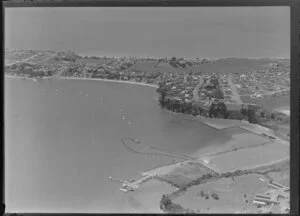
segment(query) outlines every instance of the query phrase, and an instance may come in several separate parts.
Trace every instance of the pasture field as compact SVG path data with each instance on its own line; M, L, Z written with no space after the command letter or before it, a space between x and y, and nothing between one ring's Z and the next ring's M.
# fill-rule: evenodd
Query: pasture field
M175 203L180 205L185 208L189 208L195 210L200 210L200 213L234 213L239 211L244 212L254 212L258 210L252 203L254 195L262 188L266 186L267 182L261 181L262 176L254 174L245 175L236 177L232 180L231 178L222 178L214 182L203 184L189 188L184 194L174 199ZM210 196L212 193L216 193L220 199L217 200ZM207 200L205 196L201 198L201 191L208 195Z

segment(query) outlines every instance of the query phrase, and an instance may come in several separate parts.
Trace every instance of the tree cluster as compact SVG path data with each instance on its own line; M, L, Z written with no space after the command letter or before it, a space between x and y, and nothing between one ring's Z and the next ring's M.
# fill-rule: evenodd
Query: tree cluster
M17 64L14 64L5 68L5 73L14 75L21 76L21 74L26 75L30 78L35 77L42 77L51 76L56 72L53 70L49 69L45 70L41 70L40 67L42 65L37 64L21 63Z
M186 61L182 58L177 59L176 57L172 57L170 61L169 59L169 63L172 67L177 68L186 68L188 66L192 66L192 63L188 61Z
M160 209L161 209L166 213L176 214L181 213L195 214L196 212L193 210L186 208L188 209L183 208L181 205L173 203L171 199L167 196L169 195L163 195L161 200L160 203Z
M227 108L224 102L218 101L216 102L212 102L211 106L209 108L209 117L212 118L225 118L229 117L227 115Z

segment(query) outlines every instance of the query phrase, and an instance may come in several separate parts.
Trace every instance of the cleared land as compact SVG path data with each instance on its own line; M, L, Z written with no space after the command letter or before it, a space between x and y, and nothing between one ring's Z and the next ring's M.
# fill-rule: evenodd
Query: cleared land
M206 174L210 174L214 173L214 172L201 164L189 161L186 161L168 166L158 168L147 172L158 177L158 179L165 181L177 186L177 187L181 187L196 179L201 177Z
M254 99L254 103L258 104L262 106L268 110L271 111L277 108L285 106L290 106L290 94L286 95L274 97L270 97L269 99L264 99L266 98L260 99L258 98Z
M98 59L92 58L79 58L81 59L77 59L76 62L77 63L84 63L88 65L98 65L107 64L113 61L113 59L107 58L108 59L102 58Z

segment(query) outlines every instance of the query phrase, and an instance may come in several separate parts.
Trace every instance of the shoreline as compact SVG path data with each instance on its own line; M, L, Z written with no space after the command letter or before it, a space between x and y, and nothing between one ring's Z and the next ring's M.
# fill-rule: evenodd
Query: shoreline
M146 86L154 88L158 88L158 86L154 84L143 83L139 82L130 81L122 80L102 79L103 78L90 78L72 77L59 77L51 76L53 77L49 77L37 78L40 79L52 79L69 80L90 80L101 81L114 82L119 83L134 84L139 85ZM22 79L31 80L34 78L29 78L21 76L17 76L5 75L5 78L11 78Z
M123 80L114 80L110 79L94 78L86 78L70 77L51 77L54 78L64 80L90 80L101 81L114 82L118 83L133 84L144 86L146 86L154 88L158 88L158 86L153 84L144 83L140 82L129 81Z
M119 83L132 84L151 87L157 89L158 87L157 85L131 81L119 80L115 80L99 78L91 78L71 77L60 77L50 76L52 77L48 77L38 78L39 79L50 79L71 80L89 80L102 81ZM250 123L246 121L242 121L231 119L227 119L234 122L241 122L246 128L249 124L250 127L253 126L257 129L263 133L267 130L271 131L270 130L274 133L276 132L273 130L258 124L250 124ZM215 129L218 130L218 127L215 127L211 125L211 123L216 124L211 118L206 117L198 115L199 116L193 116L191 117L196 117L195 120ZM33 78L29 78L21 76L17 76L5 75L5 78L26 79L24 80L33 80ZM186 114L182 113L178 113L167 110L166 111L168 112L176 115L180 114L185 116ZM258 132L256 131L248 128L245 130L247 130L253 133ZM282 140L282 138L276 135L276 139ZM213 121L211 122L206 122L208 121ZM188 116L190 116L190 115L186 115Z

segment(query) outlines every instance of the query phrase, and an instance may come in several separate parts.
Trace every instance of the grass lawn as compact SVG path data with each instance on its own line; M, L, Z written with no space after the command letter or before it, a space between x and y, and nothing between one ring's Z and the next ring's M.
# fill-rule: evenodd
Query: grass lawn
M179 197L175 198L174 202L180 205L185 208L189 208L197 211L199 209L201 213L234 213L238 211L251 211L255 212L257 208L253 206L252 201L254 196L260 188L265 187L267 183L260 180L261 176L255 174L246 175L237 177L233 180L230 178L223 178L218 180L218 181L200 185L189 188L186 193ZM212 192L216 193L219 197L219 200L216 200L211 197ZM208 199L199 195L201 191L208 195Z

